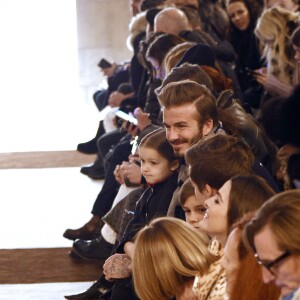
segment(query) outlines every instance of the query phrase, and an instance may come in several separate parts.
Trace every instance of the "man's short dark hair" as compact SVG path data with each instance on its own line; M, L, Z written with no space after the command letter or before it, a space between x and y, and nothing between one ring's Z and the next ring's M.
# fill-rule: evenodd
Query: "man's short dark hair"
M246 175L251 173L251 168L254 161L254 157L250 148L241 138L222 134L218 134L213 136L205 138L187 150L185 154L185 158L190 167L190 178L197 186L200 192L204 190L206 183L213 189L219 189L228 180L234 176L239 175Z

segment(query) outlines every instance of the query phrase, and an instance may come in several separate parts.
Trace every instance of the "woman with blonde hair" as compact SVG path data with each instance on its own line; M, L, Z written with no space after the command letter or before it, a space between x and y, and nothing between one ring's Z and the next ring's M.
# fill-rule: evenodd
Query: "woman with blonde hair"
M280 7L274 7L264 11L258 21L255 29L255 33L259 40L263 51L262 57L266 59L267 67L255 70L254 75L257 81L264 86L265 90L272 94L285 98L291 94L294 86L299 83L295 77L296 73L295 70L296 62L294 56L294 52L290 42L293 31L299 26L300 21L299 14L287 10Z
M156 219L138 233L135 243L135 251L133 265L133 271L135 291L141 300L171 299L175 296L179 300L183 285L188 283L193 284L194 277L203 275L208 271L209 266L218 258L208 251L208 245L209 241L206 235L195 231L189 224L179 219L165 217Z

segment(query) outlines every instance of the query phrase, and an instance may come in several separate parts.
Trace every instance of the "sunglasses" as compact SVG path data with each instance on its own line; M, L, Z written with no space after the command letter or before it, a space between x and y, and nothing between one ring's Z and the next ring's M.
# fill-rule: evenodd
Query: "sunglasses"
M292 254L288 251L285 251L284 253L275 259L271 261L265 262L265 261L260 259L257 253L254 255L257 261L257 263L265 267L270 273L274 275L276 274L276 269L275 271L274 266L278 264L284 260Z

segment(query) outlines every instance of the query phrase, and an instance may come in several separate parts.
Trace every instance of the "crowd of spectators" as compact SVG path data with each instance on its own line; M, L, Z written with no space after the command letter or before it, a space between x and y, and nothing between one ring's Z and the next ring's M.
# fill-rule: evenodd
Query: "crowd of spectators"
M66 299L156 300L173 299L181 300L210 299L225 300L300 299L300 73L300 8L297 0L130 0L132 16L126 45L133 53L128 62L118 64L101 59L98 65L107 78L108 89L94 92L94 100L98 110L107 109L107 114L99 123L96 136L89 142L78 144L77 150L87 154L98 153L93 165L81 167L81 172L93 179L104 179L103 186L94 203L90 220L79 229L67 229L62 235L73 242L70 258L104 262L98 279L85 291L65 296Z

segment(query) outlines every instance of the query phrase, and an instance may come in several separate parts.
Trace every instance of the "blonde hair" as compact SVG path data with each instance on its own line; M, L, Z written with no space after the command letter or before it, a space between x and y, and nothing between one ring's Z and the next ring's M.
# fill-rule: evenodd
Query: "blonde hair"
M299 14L287 10L280 7L273 7L269 9L266 9L258 20L255 30L255 34L258 38L261 44L263 56L269 64L269 72L288 85L292 83L292 78L295 66L295 60L293 56L293 51L290 42L293 31L299 23ZM272 47L269 48L268 41L272 43Z
M146 12L141 12L131 18L131 20L129 24L129 36L127 37L126 44L129 50L133 51L133 47L134 39L142 32L146 32L147 24L146 16Z
M218 259L208 251L208 245L209 241L206 235L197 232L187 223L179 219L164 217L153 220L148 227L146 227L139 232L136 239L135 244L136 245L133 263L133 274L135 290L140 299L145 300L170 299L181 289L183 284L189 279L191 279L195 276L205 274L211 264Z

